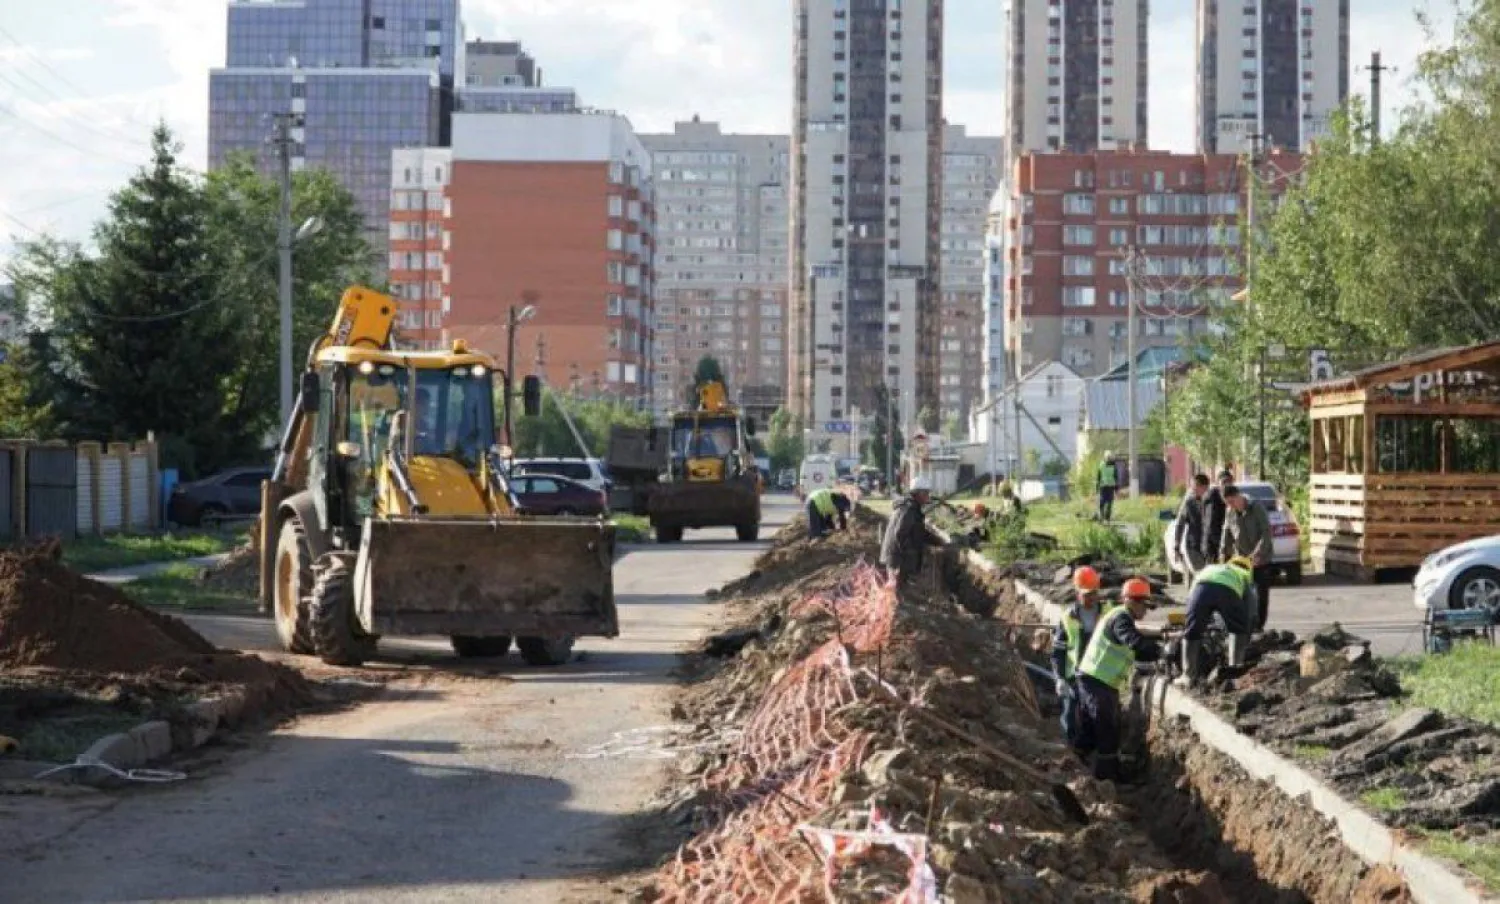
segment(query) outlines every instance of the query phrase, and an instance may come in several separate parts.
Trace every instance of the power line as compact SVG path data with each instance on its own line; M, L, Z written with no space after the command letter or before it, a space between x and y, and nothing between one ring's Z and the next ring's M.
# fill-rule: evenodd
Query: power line
M76 126L105 139L128 144L138 147L149 147L149 141L97 125L85 119L77 118L70 121ZM66 104L80 100L87 101L88 98L69 98L56 93L20 68L13 70L14 75L26 80L50 96L52 100ZM29 90L5 72L0 72L0 83L4 83L24 95Z
M0 114L8 115L21 124L42 135L50 138L81 153L99 158L134 166L141 166L141 160L127 160L126 158L82 145L43 127L18 113L14 108L4 104L0 104Z

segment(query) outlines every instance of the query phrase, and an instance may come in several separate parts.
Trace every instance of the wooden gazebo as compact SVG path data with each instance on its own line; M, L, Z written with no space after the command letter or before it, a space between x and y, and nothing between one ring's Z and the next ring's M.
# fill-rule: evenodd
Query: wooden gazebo
M1310 529L1313 559L1327 571L1370 579L1378 570L1416 567L1426 555L1454 543L1500 532L1500 340L1471 346L1425 353L1308 386L1303 395L1311 417Z

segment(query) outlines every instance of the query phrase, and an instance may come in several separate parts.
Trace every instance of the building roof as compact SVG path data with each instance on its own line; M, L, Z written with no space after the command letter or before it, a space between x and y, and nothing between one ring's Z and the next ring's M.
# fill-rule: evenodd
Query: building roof
M1156 379L1169 366L1183 361L1186 356L1182 346L1160 346L1145 349L1138 354L1136 359L1137 379ZM1129 362L1123 362L1100 377L1100 381L1123 381L1128 379L1129 371Z
M1128 416L1129 402L1129 383L1125 380L1096 380L1087 382L1083 397L1083 430L1128 430L1131 424ZM1158 384L1137 381L1136 396L1136 427L1143 426L1149 414L1161 400L1162 392Z
M1468 369L1486 365L1500 365L1500 339L1467 346L1448 347L1406 356L1395 361L1363 368L1342 376L1308 385L1303 391L1308 396L1333 391L1360 389L1379 383L1397 382L1435 370Z

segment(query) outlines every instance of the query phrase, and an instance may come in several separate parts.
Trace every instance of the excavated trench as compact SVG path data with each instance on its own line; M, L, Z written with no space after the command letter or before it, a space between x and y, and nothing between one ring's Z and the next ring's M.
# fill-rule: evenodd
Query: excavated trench
M1167 717L1146 719L1139 696L1128 724L1135 729L1124 750L1138 762L1142 785L1122 789L1118 801L1161 854L1183 872L1161 879L1137 899L1155 902L1239 902L1255 904L1404 902L1414 900L1400 875L1387 867L1371 867L1344 844L1335 824L1302 798L1292 799L1272 783L1254 778L1229 757L1199 739L1186 720ZM1046 621L1019 593L1010 574L978 569L955 550L945 557L942 574L947 591L969 611L1016 625L1035 626ZM1041 665L1046 651L1033 648L1034 661ZM1036 629L1017 631L1029 637ZM1050 688L1038 687L1039 694L1050 693Z

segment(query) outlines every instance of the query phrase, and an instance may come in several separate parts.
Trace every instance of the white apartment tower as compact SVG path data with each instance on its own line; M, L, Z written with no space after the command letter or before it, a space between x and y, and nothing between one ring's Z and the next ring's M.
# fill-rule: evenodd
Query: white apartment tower
M662 413L682 405L698 360L708 355L721 364L734 399L747 409L763 413L784 403L787 368L786 309L787 305L789 136L783 135L724 134L717 123L694 120L676 123L673 133L641 136L652 157L657 183L657 234L653 408Z
M1004 138L968 135L964 125L948 125L944 136L940 251L939 416L946 425L951 419L963 424L983 394L984 309L986 254L985 239L989 207L1003 172Z
M1148 0L1006 0L1009 73L1006 99L1007 131L1011 159L1025 152L1068 151L1081 152L1143 145L1147 138L1147 26Z
M922 408L937 413L942 153L942 0L797 0L795 7L795 99L791 189L790 405L816 440L840 436L871 413L884 392L897 393L900 422L909 426Z
M1327 133L1332 115L1344 105L1349 91L1349 0L1197 0L1197 95L1198 151L1205 153L1245 153L1260 145L1305 152L1310 142Z

